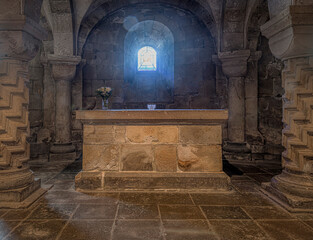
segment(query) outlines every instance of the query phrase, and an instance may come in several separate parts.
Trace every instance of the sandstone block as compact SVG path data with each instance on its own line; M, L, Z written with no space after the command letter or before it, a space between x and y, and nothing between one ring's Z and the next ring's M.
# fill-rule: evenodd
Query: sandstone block
M177 147L173 145L157 145L154 150L154 157L155 161L156 171L161 172L176 172L177 170Z
M179 139L180 143L185 144L207 144L205 145L214 144L222 144L222 130L220 125L218 126L180 126L179 129Z
M121 161L122 167L121 165L121 170L124 171L152 171L153 169L153 157L152 146L148 146L128 145L124 145L123 147L122 145Z
M125 143L126 141L126 127L124 126L114 126L114 130L115 136L114 134L114 139L116 143Z
M177 149L178 157L178 165L179 169L185 172L222 172L222 153L221 146L215 145L211 145L207 146L203 145L179 145Z
M105 145L101 146L97 145L84 145L83 150L84 154L83 163L83 170L86 171L91 171L95 170L102 171L117 171L119 168L119 146L117 145Z
M177 126L127 126L126 128L126 132L127 140L133 143L158 144L171 143L177 143L178 141L178 130Z
M75 186L76 190L85 189L92 190L96 190L101 189L102 185L102 173L100 172L80 172L75 178Z
M84 144L91 144L96 145L109 144L113 142L114 142L114 129L112 125L85 125L84 128Z

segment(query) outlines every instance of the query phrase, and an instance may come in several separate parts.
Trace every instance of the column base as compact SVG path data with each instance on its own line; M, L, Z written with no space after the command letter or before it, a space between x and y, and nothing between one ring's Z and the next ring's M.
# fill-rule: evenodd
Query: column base
M156 173L120 172L86 172L82 171L75 177L75 186L77 191L84 192L114 191L137 191L156 190L163 191L167 190L190 191L199 191L222 192L227 192L231 190L230 178L223 172L217 173Z
M246 143L241 143L225 142L223 146L223 155L224 159L230 162L235 162L242 163L242 162L246 163L251 161L251 152L249 148Z
M76 155L75 146L71 143L55 143L50 147L49 161L73 161L76 159Z
M284 207L291 212L313 212L313 184L312 177L303 174L303 175L287 172L289 171L284 170L283 173L277 176L273 177L270 183L263 183L261 191L266 195Z
M20 208L26 208L28 207L41 197L47 190L40 188L41 183L40 179L35 179L34 182L25 187L20 188L16 189L6 190L1 190L0 193L0 208L9 208L13 209Z

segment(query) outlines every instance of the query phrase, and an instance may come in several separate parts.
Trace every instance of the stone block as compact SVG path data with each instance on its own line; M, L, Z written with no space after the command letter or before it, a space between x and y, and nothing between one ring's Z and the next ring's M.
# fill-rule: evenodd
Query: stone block
M126 128L126 132L127 140L132 143L156 144L165 144L165 143L169 144L173 144L178 142L178 130L177 126L127 126Z
M111 125L85 125L84 128L84 144L100 145L105 144L109 144L113 142L114 142L114 127Z
M93 170L102 171L117 171L119 168L119 151L120 147L117 145L105 145L101 146L97 145L84 145L83 148L84 155L83 164L83 170L86 171L95 171Z
M126 141L126 127L124 126L114 126L114 139L116 143L125 143Z
M153 169L153 157L152 146L150 145L142 146L141 144L140 146L136 145L124 145L123 147L122 145L121 160L121 170L124 171L152 171Z
M101 189L102 184L102 173L100 172L80 172L75 178L75 186L76 190L85 189L92 190L96 190Z
M218 126L180 126L179 129L179 142L183 144L203 144L207 145L212 144L222 144L222 130L220 125Z
M171 173L170 175L167 173L144 173L124 172L120 173L114 172L107 172L104 177L104 190L154 190L158 189L163 190L175 190L180 189L189 191L202 190L218 191L218 192L231 190L230 183L230 179L224 172L218 173ZM90 189L86 188L87 192Z
M179 145L177 149L178 157L178 165L179 169L185 172L222 172L222 153L221 146L217 145Z
M161 172L176 172L177 170L177 147L173 145L156 145L154 151L154 157L155 161L156 171Z

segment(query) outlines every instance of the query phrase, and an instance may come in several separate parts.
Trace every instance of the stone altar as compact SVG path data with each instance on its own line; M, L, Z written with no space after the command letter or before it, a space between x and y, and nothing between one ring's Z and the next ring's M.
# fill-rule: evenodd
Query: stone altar
M77 191L133 190L211 190L226 191L230 189L230 178L222 171L222 124L228 120L228 110L222 110L112 110L110 111L76 111L76 118L83 122L83 167L81 172L77 175L75 181Z

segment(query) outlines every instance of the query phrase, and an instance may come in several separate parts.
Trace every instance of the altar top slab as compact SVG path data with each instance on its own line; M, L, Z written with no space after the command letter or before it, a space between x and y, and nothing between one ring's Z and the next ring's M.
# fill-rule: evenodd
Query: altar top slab
M189 110L181 109L147 110L139 110L134 110L93 110L89 111L85 110L80 111L76 111L76 119L81 120L84 122L193 122L201 122L216 123L225 122L228 118L228 110L209 110L187 109Z

